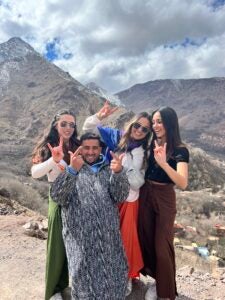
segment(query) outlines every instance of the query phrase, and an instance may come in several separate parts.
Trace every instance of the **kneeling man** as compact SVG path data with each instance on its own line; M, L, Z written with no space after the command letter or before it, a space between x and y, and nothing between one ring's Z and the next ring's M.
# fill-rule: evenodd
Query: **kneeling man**
M117 204L127 198L129 190L129 185L128 180L121 163L122 157L119 157L112 153L113 158L110 167L105 161L105 159L101 153L101 144L100 137L92 133L86 133L80 139L81 145L75 153L70 153L70 166L56 179L51 188L51 198L61 206L63 228L63 234L69 265L69 271L72 278L72 299L81 300L121 300L125 299L127 283L127 264L122 244L119 228L119 220Z

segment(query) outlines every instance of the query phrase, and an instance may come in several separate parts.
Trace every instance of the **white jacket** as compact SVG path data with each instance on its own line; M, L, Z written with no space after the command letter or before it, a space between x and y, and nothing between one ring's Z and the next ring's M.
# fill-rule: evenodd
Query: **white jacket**
M144 150L142 146L141 146L134 149L130 152L125 153L125 156L123 157L122 164L124 168L126 171L130 185L130 189L128 197L126 200L128 202L132 202L136 201L139 197L139 191L140 187L144 184L145 180L144 178L145 174L145 170L143 168ZM101 126L101 122L96 115L95 115L88 117L85 121L82 129L86 132L91 131L96 133L99 134L97 127L97 126Z

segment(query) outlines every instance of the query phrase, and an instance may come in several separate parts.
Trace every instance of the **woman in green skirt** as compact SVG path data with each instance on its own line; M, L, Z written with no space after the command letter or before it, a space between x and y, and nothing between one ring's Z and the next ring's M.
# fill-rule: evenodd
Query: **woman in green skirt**
M68 151L74 152L79 146L79 141L77 137L76 121L74 113L69 110L63 110L55 115L49 127L35 148L32 155L32 160L33 164L31 170L32 178L39 178L47 175L49 183L53 182L69 163L69 159L70 159ZM45 281L46 285L45 290L45 300L53 299L62 300L62 293L69 283L69 279L66 254L62 236L62 227L60 207L49 197L48 224L47 256L46 261L46 268Z

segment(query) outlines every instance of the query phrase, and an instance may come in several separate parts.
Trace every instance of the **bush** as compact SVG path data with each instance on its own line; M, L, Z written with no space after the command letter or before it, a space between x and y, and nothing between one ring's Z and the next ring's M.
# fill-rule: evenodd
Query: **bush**
M0 186L3 187L9 191L11 199L15 200L20 204L28 208L39 212L44 215L47 215L47 210L48 204L46 200L42 198L38 191L33 188L31 187L33 186L26 185L22 182L20 182L17 178L7 177L9 178L5 177L4 178L0 178Z

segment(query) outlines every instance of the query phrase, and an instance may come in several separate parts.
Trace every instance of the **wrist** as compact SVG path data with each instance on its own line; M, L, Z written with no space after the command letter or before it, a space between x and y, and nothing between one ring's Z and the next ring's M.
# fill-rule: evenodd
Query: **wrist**
M53 161L57 164L61 163L60 162L60 160L54 160L53 158Z
M60 159L55 159L57 158L52 157L53 161L57 164L60 162Z
M99 120L100 121L104 118L99 114L101 113L96 113L96 116Z
M122 166L121 168L115 171L114 172L114 173L118 173L122 172L123 168Z
M161 167L162 168L165 170L168 169L169 166L170 165L166 162L162 164Z
M57 163L58 168L62 171L66 170L65 169L65 165L64 167L62 164L59 163L61 162Z
M69 167L68 165L66 169L67 171L67 172L73 175L77 175L78 173L78 172L73 166L69 165Z

